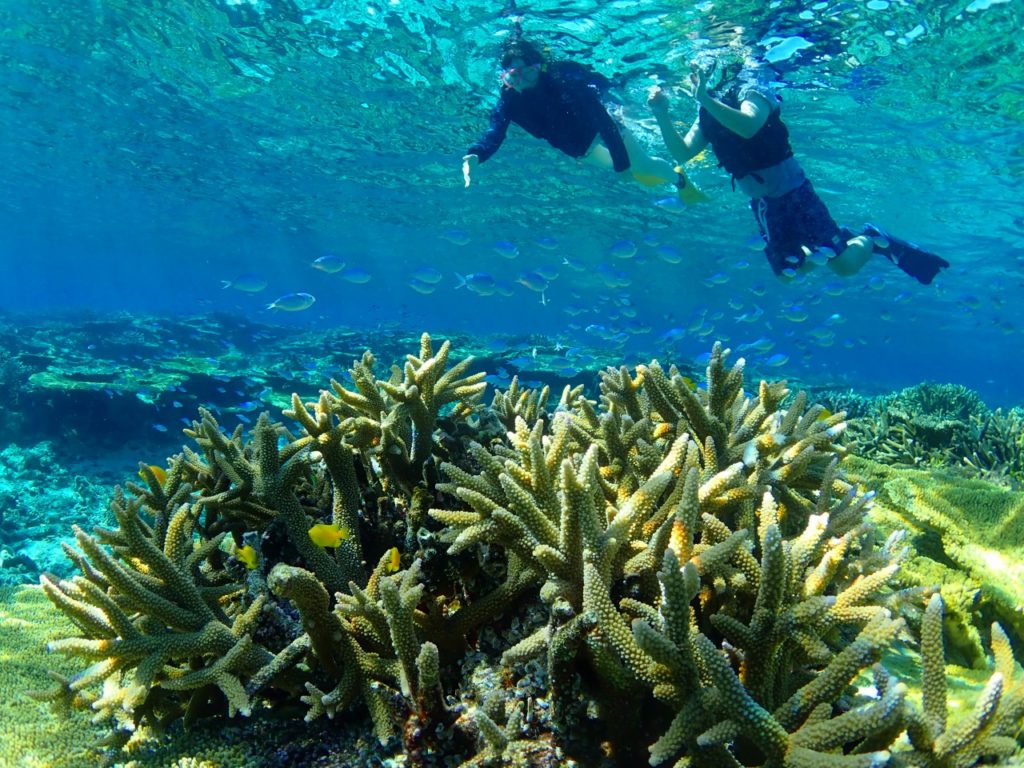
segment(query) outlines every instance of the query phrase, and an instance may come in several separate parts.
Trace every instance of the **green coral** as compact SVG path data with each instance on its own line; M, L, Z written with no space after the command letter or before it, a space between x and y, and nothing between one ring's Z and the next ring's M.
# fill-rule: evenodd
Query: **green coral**
M1024 479L1024 419L1019 409L990 411L975 392L960 385L922 384L891 395L875 398L867 402L832 392L830 403L850 403L856 410L856 418L850 419L849 446L856 455L889 464L903 464L922 467L946 467L965 476L983 478L1016 489Z
M1024 541L1024 495L978 480L966 480L947 473L891 467L852 456L846 463L850 476L878 493L871 516L884 532L907 531L912 544L900 579L908 586L938 586L945 601L949 654L960 665L979 668L986 664L982 634L992 622L998 622L1018 637L1024 636L1024 560L1019 542Z
M0 698L0 761L18 759L24 766L49 766L53 768L75 768L88 763L90 747L102 734L102 730L91 723L88 714L81 709L92 700L86 695L61 698L53 713L32 699L46 694L36 691L49 684L63 689L76 672L76 664L69 660L48 658L39 654L40 647L48 641L70 638L76 630L68 618L55 610L37 586L2 586L0 590L0 634L3 638L3 653L0 668L0 687L6 694Z
M598 401L567 387L553 413L546 412L550 393L511 389L484 409L482 373L469 373L469 359L448 367L449 343L436 348L425 334L417 354L379 380L369 351L350 369L353 390L335 381L313 402L292 396L289 428L262 415L247 436L240 428L227 435L206 411L186 432L195 445L172 458L165 479L149 468L113 500L116 530L76 531L78 547L67 552L82 573L70 580L42 579L47 596L77 625L80 637L55 640L51 647L92 665L50 692L52 702L91 707L129 752L150 732L175 721L300 701L309 721L364 706L379 742L400 747L413 766L450 758L474 765L553 760L705 766L876 766L891 760L946 768L950 754L983 759L1006 754L1018 723L1018 676L1002 630L991 630L999 671L969 721L940 728L935 608L918 611L896 587L908 555L898 535L883 541L867 516L874 500L845 474L844 419L776 381L745 391L742 360L727 366L728 350L714 346L703 386L658 363L604 371ZM907 630L904 615L923 626L925 698L921 710L882 667ZM464 427L483 413L506 428L480 443ZM338 531L338 547L321 547L308 534L319 523ZM495 658L470 662L470 648L483 642ZM864 676L874 675L878 696L861 691ZM256 561L239 559L243 545L257 551Z

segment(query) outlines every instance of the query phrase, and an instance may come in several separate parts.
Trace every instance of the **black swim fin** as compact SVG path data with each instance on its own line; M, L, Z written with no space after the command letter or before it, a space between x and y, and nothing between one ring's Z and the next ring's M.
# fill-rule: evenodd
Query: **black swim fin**
M950 266L948 261L909 242L891 236L873 224L864 224L861 234L872 238L874 245L874 251L885 256L903 271L923 284L929 284L941 270Z

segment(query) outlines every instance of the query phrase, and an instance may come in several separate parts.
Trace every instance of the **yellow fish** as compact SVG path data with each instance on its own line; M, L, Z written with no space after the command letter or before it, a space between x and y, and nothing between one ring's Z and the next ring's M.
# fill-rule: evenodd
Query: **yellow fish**
M400 554L397 547L392 547L389 551L389 558L386 566L386 570L391 573L397 572L400 567Z
M692 391L696 391L698 387L695 381L691 378L687 376L681 376L682 380L686 387Z
M445 616L450 616L457 612L461 609L461 602L458 597L454 597L451 601L442 606L442 611Z
M252 570L256 569L258 564L258 556L256 550L249 544L235 550L235 557L246 566L247 569Z
M165 469L157 465L148 465L148 469L152 472L158 483L162 486L166 480L167 474ZM140 469L138 473L139 477L145 480L146 478L144 471Z
M311 540L320 547L338 547L341 541L348 538L349 533L347 528L340 527L336 524L318 524L311 527L308 532Z
M831 418L833 414L831 411L826 408L822 408L821 412L820 412L816 418L816 420L822 421Z

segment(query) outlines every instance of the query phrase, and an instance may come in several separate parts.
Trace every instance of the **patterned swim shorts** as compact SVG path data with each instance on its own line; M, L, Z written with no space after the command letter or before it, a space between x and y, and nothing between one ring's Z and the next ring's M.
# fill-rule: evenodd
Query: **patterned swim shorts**
M765 242L765 254L775 274L781 276L786 269L798 269L806 258L801 246L813 251L820 247L829 247L838 254L845 248L845 238L826 206L814 190L809 180L805 180L800 186L780 197L750 200L750 204Z

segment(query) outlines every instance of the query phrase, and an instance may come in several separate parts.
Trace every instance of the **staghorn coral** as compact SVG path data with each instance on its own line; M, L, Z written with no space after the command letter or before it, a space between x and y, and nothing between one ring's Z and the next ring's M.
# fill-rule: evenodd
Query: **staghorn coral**
M962 457L964 465L976 476L1019 490L1024 481L1024 412L1015 408L1004 413L1001 408L986 416L972 416L971 425L976 444L971 446L971 454Z
M328 413L343 420L351 420L351 429L360 435L357 441L380 447L375 456L382 468L385 486L391 481L407 493L423 480L424 466L432 455L433 435L442 409L454 403L456 415L468 415L482 395L486 386L483 372L464 376L473 359L467 358L446 371L451 343L445 342L434 354L430 337L423 333L419 356L408 355L404 368L393 367L388 381L375 379L374 369L376 360L369 351L349 371L357 390L346 389L336 381L331 381L332 393L323 393L320 405L321 413Z
M876 398L865 406L863 402L854 402L858 417L850 419L849 448L857 455L889 464L902 464L924 467L947 467L965 476L983 478L1015 489L1024 479L1024 422L1018 409L989 411L976 393L959 385L923 384L888 396ZM848 398L832 392L831 402L849 402Z
M465 361L447 369L448 343L437 350L424 335L419 353L381 382L370 352L351 368L354 391L335 382L312 403L295 396L284 416L299 425L295 432L262 416L248 436L240 429L226 435L208 412L185 433L197 445L172 458L165 480L149 469L113 501L118 530L76 533L80 549L67 552L83 574L70 580L43 579L48 597L77 624L82 637L54 642L52 648L94 662L84 674L50 691L51 700L89 706L118 733L113 743L132 749L140 733L186 719L303 703L308 721L365 706L378 740L404 752L409 764L501 765L528 759L538 764L675 764L697 766L875 766L906 752L905 763L944 766L937 729L906 747L900 739L917 721L905 690L879 667L904 632L903 602L891 591L905 554L897 536L882 544L866 516L873 499L848 481L841 466L844 414L830 414L780 383L761 382L754 394L744 391L743 362L726 366L728 352L715 345L703 388L659 363L604 371L598 401L568 388L554 413L546 413L547 394L522 391L494 399L506 437L474 443L444 422L476 417L484 384ZM1017 699L990 693L988 713L1002 724L995 743L964 725L976 759L1005 755ZM345 529L335 549L320 548L307 533L315 523ZM859 679L870 673L876 678L877 698L858 692ZM72 695L102 686L96 699ZM994 650L1007 668L1007 643ZM234 556L244 543L256 558Z
M944 663L942 620L943 603L938 593L929 600L922 623L920 648L922 661L921 707L905 707L902 713L911 749L895 751L891 764L896 768L907 766L927 766L931 768L958 768L976 765L992 758L1011 757L1018 749L1016 738L1020 733L1024 714L1024 675L1019 672L1008 637L999 624L992 624L990 636L995 669L984 688L973 703L973 707L954 722L950 722L949 692ZM887 683L879 690L883 698L892 686Z

